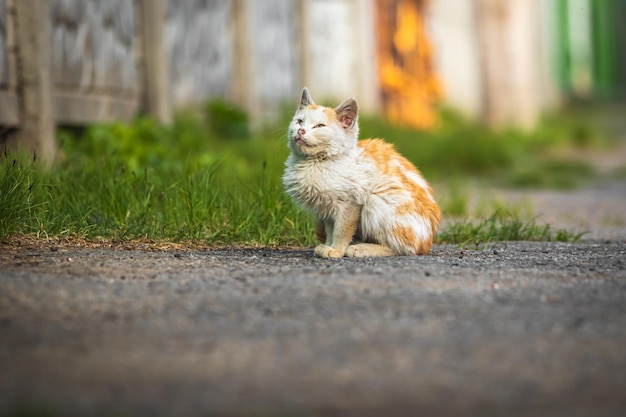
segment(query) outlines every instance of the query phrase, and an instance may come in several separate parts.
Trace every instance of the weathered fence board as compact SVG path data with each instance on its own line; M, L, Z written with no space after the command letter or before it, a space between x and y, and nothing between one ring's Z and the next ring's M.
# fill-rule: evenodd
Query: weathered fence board
M170 0L168 4L166 24L166 45L170 60L170 87L173 103L178 106L204 101L209 97L228 97L233 71L233 42L234 34L231 28L232 1L226 0Z
M296 10L295 3L290 0L272 0L261 2L251 0L249 4L250 30L254 66L255 90L259 104L264 106L283 102L292 98L294 92L298 87L298 34L295 26L296 18Z
M0 0L0 88L6 87L8 85L9 75L8 64L9 66L9 60L7 46L7 27L6 10L5 0Z
M149 108L154 99L146 98L154 88L163 90L163 82L150 83L158 71L167 80L162 100L178 107L198 103L217 97L233 100L247 109L256 121L273 116L284 103L293 102L303 84L309 84L317 97L336 100L351 95L366 97L364 104L372 110L376 97L372 20L373 0L338 0L332 2L317 0L158 0L165 4L162 47L155 46L154 35L145 35L151 24L143 20L162 18L148 16L156 4L142 0L39 0L47 2L50 16L50 48L55 122L63 124L77 124L118 119L129 120L140 108L154 115L159 111ZM0 0L0 125L17 125L19 120L17 92L10 48L10 17L5 8L6 0ZM159 52L163 55L165 64L159 64Z
M305 45L305 64L307 68L307 77L313 93L320 97L331 98L335 100L353 95L356 87L355 83L358 78L359 53L357 34L355 27L356 22L353 17L358 6L353 0L339 0L334 2L322 1L307 1L304 12L307 31Z
M303 35L300 58L302 78L311 89L314 96L333 103L351 96L356 96L362 109L367 112L376 111L378 104L378 92L376 50L376 31L374 17L374 0L337 0L332 2L325 0L303 0L301 12L302 28L297 32Z
M139 99L139 83L136 59L137 39L135 32L135 9L133 0L50 0L52 66L54 87L55 115L57 122L68 124L84 124L96 120L128 119L137 111Z
M17 95L15 91L14 69L14 60L11 55L10 48L10 43L7 14L6 0L0 0L0 125L11 126L16 126L19 122Z

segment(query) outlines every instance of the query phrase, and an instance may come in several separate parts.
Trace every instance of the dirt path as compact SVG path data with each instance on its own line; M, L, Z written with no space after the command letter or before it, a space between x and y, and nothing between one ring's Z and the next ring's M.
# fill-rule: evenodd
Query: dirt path
M313 258L310 250L138 251L60 247L6 248L0 254L0 415L27 416L34 408L38 416L211 416L402 416L429 415L576 416L623 416L626 404L626 243L500 243L481 251L438 246L425 257L330 261Z

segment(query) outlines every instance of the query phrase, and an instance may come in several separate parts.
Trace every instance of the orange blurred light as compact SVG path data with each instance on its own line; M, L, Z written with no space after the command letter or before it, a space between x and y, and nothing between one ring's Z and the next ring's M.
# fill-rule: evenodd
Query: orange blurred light
M392 121L423 129L433 128L437 120L435 105L443 96L443 88L434 70L432 47L427 35L425 25L425 0L377 0L379 80L381 89L383 110Z

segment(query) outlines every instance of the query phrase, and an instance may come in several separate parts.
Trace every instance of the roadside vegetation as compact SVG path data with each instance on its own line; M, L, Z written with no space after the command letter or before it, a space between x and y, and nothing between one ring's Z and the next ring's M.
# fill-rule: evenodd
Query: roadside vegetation
M6 243L19 236L115 241L152 240L215 246L308 246L314 244L311 219L292 204L282 190L281 177L287 153L286 129L292 110L286 111L284 119L274 126L252 133L245 113L225 103L213 102L200 111L180 112L170 126L162 126L147 118L141 117L128 124L95 124L81 131L62 131L57 135L62 158L54 169L44 172L30 156L16 156L5 151L0 158L0 241ZM491 131L448 110L442 110L442 123L434 132L420 132L391 124L379 118L361 117L361 137L382 137L392 142L442 191L440 201L445 216L454 218L438 236L438 241L456 244L476 244L498 240L551 240L576 241L581 235L541 225L530 213L515 207L506 207L485 197L479 208L470 208L470 196L465 184L475 180L502 187L576 187L593 176L593 169L583 162L560 157L564 150L603 146L603 140L582 122L553 117L547 119L534 131Z

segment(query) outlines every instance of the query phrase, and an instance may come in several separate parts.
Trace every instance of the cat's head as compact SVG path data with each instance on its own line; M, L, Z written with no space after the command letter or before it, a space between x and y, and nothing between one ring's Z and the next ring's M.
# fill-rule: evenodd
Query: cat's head
M356 147L358 136L358 104L354 98L345 99L337 108L332 108L316 105L313 100L306 86L302 93L300 104L290 124L288 132L289 146L294 154L302 156L316 156L320 155L333 156L348 152Z

